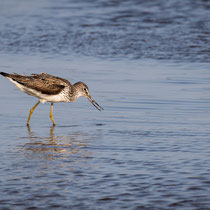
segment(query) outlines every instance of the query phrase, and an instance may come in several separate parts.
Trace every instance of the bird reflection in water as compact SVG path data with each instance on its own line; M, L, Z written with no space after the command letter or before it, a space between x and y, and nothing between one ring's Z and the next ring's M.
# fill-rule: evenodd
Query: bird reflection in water
M24 144L25 151L30 151L30 153L31 154L27 153L28 155L33 154L38 154L42 156L47 159L63 158L61 159L67 158L70 156L76 155L80 157L88 157L92 154L86 149L87 146L84 139L85 135L79 134L81 133L76 132L69 136L58 136L54 135L54 127L53 125L50 129L50 135L46 137L39 137L33 132L31 130L30 126L28 126L28 133L30 141L31 142Z

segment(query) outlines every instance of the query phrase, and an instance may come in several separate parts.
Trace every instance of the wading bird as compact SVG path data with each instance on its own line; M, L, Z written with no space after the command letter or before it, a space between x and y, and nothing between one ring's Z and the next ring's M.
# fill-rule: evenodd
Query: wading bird
M53 103L62 102L72 102L76 100L81 96L86 97L100 112L104 109L90 96L88 86L82 82L78 82L72 85L68 80L51 75L46 73L36 74L32 74L29 76L26 75L24 76L14 73L10 74L4 72L0 72L1 75L9 79L13 83L22 91L32 96L39 98L39 101L35 105L30 111L27 123L28 126L33 112L40 102L44 103L45 102L51 102L50 118L54 126L55 124L53 117Z

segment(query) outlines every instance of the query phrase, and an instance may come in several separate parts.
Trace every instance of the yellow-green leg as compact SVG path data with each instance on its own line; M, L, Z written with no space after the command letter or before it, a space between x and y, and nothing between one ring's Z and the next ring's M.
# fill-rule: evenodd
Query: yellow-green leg
M27 123L28 126L31 118L31 116L36 107L39 105L40 101L38 101L35 105L30 111Z
M54 127L55 125L55 123L53 117L53 103L51 103L50 117L51 120L53 124Z

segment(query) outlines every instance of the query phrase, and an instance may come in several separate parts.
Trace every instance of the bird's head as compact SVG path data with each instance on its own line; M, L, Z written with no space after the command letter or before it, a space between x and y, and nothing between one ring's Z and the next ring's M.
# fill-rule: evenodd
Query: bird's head
M89 91L89 89L87 85L85 83L81 82L78 82L74 84L75 89L76 88L78 95L78 97L82 96L87 98L99 111L101 111L104 109L90 96Z

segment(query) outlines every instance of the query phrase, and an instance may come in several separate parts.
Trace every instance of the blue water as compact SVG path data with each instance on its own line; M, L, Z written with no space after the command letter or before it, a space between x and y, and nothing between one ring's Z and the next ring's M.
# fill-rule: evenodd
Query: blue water
M172 0L166 1L162 0L154 1L130 0L125 1L113 0L95 0L87 1L75 0L45 1L39 0L35 1L21 0L17 2L13 0L1 1L0 16L1 14L0 29L0 41L1 47L0 52L6 53L35 54L41 54L42 57L47 54L54 55L80 55L104 58L117 58L142 59L142 58L185 61L196 62L209 62L210 20L210 2L204 0L192 1Z
M0 77L0 188L0 209L123 209L210 209L210 203L210 137L209 123L210 115L210 88L209 53L210 5L209 1L136 1L53 1L17 1L0 1L0 71L25 74L45 72L65 78L71 82L84 81L89 87L91 96L105 109L100 113L84 97L73 103L59 103L54 105L54 119L57 125L53 127L49 116L50 104L39 105L32 116L30 126L26 126L29 110L39 100L21 92L5 78Z

